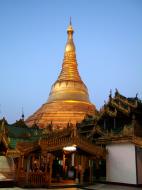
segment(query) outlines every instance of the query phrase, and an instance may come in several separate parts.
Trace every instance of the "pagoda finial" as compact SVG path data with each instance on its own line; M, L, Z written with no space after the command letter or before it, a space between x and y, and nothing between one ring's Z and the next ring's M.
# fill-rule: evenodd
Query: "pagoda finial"
M72 25L71 15L70 18L70 25Z
M110 89L109 99L111 100L112 96L112 89Z
M67 29L67 42L65 48L64 54L64 58L61 72L58 78L58 81L64 81L62 80L70 81L68 80L75 81L80 81L81 83L81 79L79 75L77 67L76 52L74 43L73 38L73 32L74 32L71 21L71 17L70 16L70 21L69 25Z
M68 38L72 38L72 37L74 30L73 30L71 17L70 16L70 20L68 28L67 27Z
M0 105L0 116L1 114L1 103Z
M24 114L23 105L22 108L22 115L21 115L23 122L24 120Z

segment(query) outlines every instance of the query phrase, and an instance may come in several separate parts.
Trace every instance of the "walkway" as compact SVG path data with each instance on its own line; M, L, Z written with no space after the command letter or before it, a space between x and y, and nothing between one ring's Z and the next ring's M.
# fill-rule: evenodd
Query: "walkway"
M64 190L62 189L67 190L141 190L142 188L142 187L138 187L124 186L115 185L101 184L95 184L97 185L88 186L90 187L78 188L61 188L57 190ZM0 188L0 190L12 190L10 189L15 190L36 190L33 188L23 188L25 189L17 187L12 187L14 188ZM38 188L38 190L45 190L45 188ZM55 190L55 188L53 189L47 189L50 190Z
M125 186L114 185L104 184L98 184L91 186L90 186L83 189L90 190L141 190L142 188L141 186L141 188L139 187Z

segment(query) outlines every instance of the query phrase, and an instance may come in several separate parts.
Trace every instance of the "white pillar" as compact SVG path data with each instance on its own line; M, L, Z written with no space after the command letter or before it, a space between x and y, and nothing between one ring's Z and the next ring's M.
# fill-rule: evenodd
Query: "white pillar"
M72 156L72 160L71 158L72 162L72 166L74 166L74 160L75 154L73 152L71 156Z

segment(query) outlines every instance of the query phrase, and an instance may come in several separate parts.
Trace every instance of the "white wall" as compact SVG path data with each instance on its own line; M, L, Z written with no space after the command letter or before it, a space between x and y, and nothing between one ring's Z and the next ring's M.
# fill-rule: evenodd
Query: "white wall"
M122 143L124 144L115 144L107 145L108 155L107 153L106 164L106 180L110 182L125 183L132 184L136 184L136 169L135 150L135 146L132 144L128 144Z

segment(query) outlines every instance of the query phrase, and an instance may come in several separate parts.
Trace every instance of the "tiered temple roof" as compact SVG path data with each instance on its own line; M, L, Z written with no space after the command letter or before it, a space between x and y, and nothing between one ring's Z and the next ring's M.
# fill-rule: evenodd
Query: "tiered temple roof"
M130 140L134 142L135 141L134 138L141 138L142 136L142 102L137 96L133 98L127 98L121 94L118 92L117 88L114 96L113 98L111 92L108 100L100 110L98 115L95 119L91 116L86 117L78 126L80 133L84 134L87 138L91 138L94 142L99 143L107 143L113 140L113 142L115 141ZM141 141L142 143L142 138Z
M16 149L16 146L18 142L26 142L33 143L37 141L40 137L42 133L42 129L38 129L40 128L36 126L31 128L27 126L25 122L21 119L12 124L8 124L6 120L5 119L1 119L3 120L0 120L0 141L1 143L3 137L3 143L4 141L7 148L8 149Z

